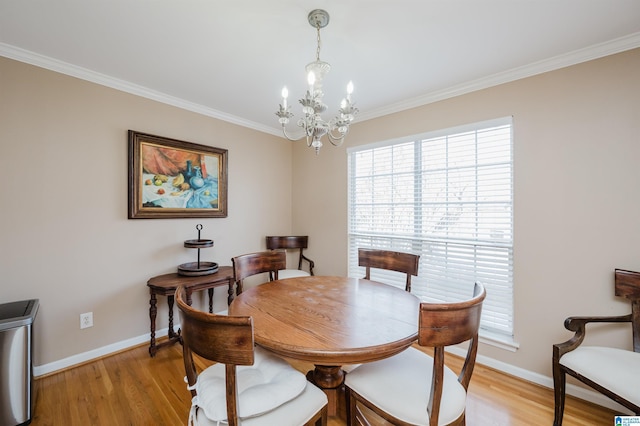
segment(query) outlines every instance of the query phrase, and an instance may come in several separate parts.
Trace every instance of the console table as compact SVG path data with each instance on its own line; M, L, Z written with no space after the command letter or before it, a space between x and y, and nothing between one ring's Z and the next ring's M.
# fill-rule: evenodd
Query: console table
M213 292L215 287L228 285L228 305L233 299L233 291L234 285L233 274L233 270L231 266L219 266L217 272L212 274L199 276L184 276L176 273L172 273L156 276L149 279L147 283L150 293L150 307L149 311L150 321L150 340L149 353L151 357L154 357L158 349L164 346L171 345L181 340L181 336L180 331L176 332L173 327L173 315L174 295L176 290L179 285L184 285L187 293L187 302L190 306L192 301L191 296L193 292L207 289L209 296L209 312L213 312ZM157 295L167 296L169 311L169 319L168 340L159 344L156 344L155 332L156 328L157 304Z

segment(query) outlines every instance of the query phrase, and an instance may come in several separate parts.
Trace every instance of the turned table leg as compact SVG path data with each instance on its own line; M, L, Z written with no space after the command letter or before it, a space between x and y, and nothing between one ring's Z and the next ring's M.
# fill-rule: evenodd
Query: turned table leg
M170 339L171 339L178 336L178 334L174 332L173 321L173 313L174 297L173 295L169 295L168 294L167 299L169 310L169 326L168 335Z
M233 300L234 296L234 284L233 280L229 280L228 285L228 305L230 305Z
M315 365L315 369L307 373L307 379L319 387L327 394L328 400L328 416L336 416L337 414L338 397L339 389L342 385L344 381L344 372L340 366L329 366Z
M150 321L150 341L149 352L151 357L155 356L157 350L156 346L155 331L155 324L157 313L157 300L155 292L152 290L150 293L150 307L149 311Z

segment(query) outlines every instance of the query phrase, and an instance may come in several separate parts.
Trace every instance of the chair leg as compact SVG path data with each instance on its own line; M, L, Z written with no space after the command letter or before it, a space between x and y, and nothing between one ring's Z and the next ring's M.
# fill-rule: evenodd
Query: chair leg
M364 413L357 407L353 409L358 413L354 416L354 421L356 423L351 426L372 426L368 419L365 417Z
M368 420L364 415L357 405L357 400L358 400L352 392L351 389L345 386L346 412L346 426L371 426Z
M350 388L344 385L345 391L345 399L346 421L346 426L352 426L353 422L352 413L356 414L355 413L355 404L356 400L352 396Z
M554 390L554 399L555 403L554 418L553 426L560 426L562 425L565 400L566 374L562 370L559 364L554 363L553 368Z
M328 408L326 405L321 411L321 415L317 422L317 426L327 426L328 418Z
M328 409L326 405L325 405L319 412L315 414L313 418L308 421L304 426L327 426L328 416Z
M349 426L372 426L372 425L367 418L364 413L357 404L358 400L353 394L349 392L349 400L348 404L347 411L348 412L346 425Z

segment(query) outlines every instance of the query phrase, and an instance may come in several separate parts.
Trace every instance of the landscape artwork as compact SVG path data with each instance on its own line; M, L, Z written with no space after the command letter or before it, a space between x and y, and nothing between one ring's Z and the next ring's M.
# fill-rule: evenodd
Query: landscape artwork
M137 132L129 130L129 207L128 215L129 219L150 218L227 217L227 150Z

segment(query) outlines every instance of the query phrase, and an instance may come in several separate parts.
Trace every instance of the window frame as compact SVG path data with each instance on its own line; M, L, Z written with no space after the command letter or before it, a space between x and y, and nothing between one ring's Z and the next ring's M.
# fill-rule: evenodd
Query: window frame
M443 249L456 248L460 258L469 257L469 246L487 251L495 250L495 255L502 257L495 264L504 262L504 277L499 279L509 282L495 287L486 284L488 291L480 332L481 340L509 350L515 350L518 346L514 339L513 266L513 209L514 205L513 186L513 117L509 116L410 136L347 148L348 160L348 275L354 277L362 277L365 270L357 265L357 247L367 247L410 252L421 255L419 276L413 279L412 289L422 300L441 301L457 300L466 296L462 287L473 288L468 285L469 274L473 274L475 281L484 281L477 272L466 272L457 280L464 282L464 286L450 285L456 280L449 271L443 278L446 282L446 293L460 293L444 300L437 291L427 294L426 290L436 288L427 283L427 274L433 275L433 266L425 254L425 246L433 247L443 243ZM500 242L501 236L480 243L478 238L442 238L441 242L435 241L434 236L422 233L422 226L415 223L425 221L420 210L424 208L428 190L425 190L425 155L422 151L426 142L444 138L448 149L451 138L473 132L477 145L478 133L496 128L508 128L508 161L495 167L508 168L508 177L499 177L508 180L508 189L502 189L502 197L508 191L508 213L498 217L504 220L508 215L508 223L502 223L502 228L507 227L508 238ZM364 198L357 193L356 182L363 176L356 176L355 171L358 156L389 151L391 166L381 161L370 169L389 169L387 181L395 179L397 183L388 183L387 192L373 195L375 184L371 182L371 218L375 220L375 209L395 210L404 208L404 214L396 217L412 216L414 231L412 236L408 224L399 224L397 236L392 232L375 232L363 233L355 229L357 221L354 204L357 197ZM401 274L390 271L372 270L372 279L387 282L403 288L404 278ZM399 151L412 145L414 153L411 169L395 171L404 167L395 165L398 160L393 161L394 150L398 147L398 155L404 155ZM478 163L478 149L476 149L474 164L466 169L475 171L474 183L477 196L479 185L478 171L485 166ZM407 194L395 194L400 181L405 185L413 185L414 200L408 200ZM391 212L380 223L378 231L386 226L388 231L398 222ZM493 322L487 316L508 314L507 320L502 317ZM376 204L373 200L377 197L388 198L390 202ZM469 211L478 211L481 202L477 201ZM447 254L445 263L456 265ZM453 204L461 204L448 201L445 207L451 208ZM476 218L475 226L491 222L481 222ZM494 254L486 252L482 258L489 258ZM497 313L493 313L491 304L496 304ZM464 258L460 267L470 264ZM444 167L449 172L456 167ZM411 205L415 212L405 209ZM428 279L433 284L433 276ZM477 265L477 259L472 264ZM365 215L359 214L360 219Z

